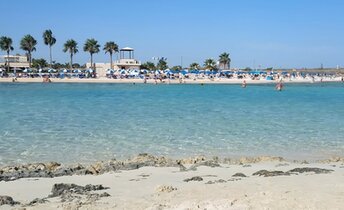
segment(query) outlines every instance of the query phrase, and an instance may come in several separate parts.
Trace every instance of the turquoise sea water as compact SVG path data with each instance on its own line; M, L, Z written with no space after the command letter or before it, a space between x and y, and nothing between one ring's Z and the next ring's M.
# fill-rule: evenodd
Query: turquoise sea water
M320 159L344 154L344 84L288 84L282 92L275 91L273 85L252 85L244 89L237 85L174 85L126 84L48 84L0 83L0 165L27 162L57 161L67 163L80 162L84 163L113 158L124 158L144 152L175 157L186 157L197 155L228 157L268 155L277 155L292 159Z

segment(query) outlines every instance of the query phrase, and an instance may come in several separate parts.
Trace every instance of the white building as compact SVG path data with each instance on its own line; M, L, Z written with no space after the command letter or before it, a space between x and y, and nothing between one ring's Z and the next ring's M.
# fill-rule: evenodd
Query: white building
M114 70L125 69L139 69L141 64L141 62L135 59L134 56L134 49L132 48L127 47L120 49L119 53L120 55L120 59L113 62L113 68ZM95 69L98 74L99 77L103 77L106 76L107 69L111 69L111 64L109 63L94 63ZM91 63L86 63L86 68L91 68Z
M27 57L28 56L16 55L12 55L6 56L8 55L4 55L0 56L0 66L6 66L8 63L10 66L10 68L27 68L29 67L29 63Z

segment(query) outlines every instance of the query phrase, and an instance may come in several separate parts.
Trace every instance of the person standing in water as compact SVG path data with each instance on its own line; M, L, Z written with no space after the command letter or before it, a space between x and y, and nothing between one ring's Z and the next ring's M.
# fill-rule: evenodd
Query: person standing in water
M276 90L278 91L282 91L283 87L283 83L281 81L277 83L276 86Z
M246 80L243 80L242 84L241 85L242 88L246 88L247 85Z

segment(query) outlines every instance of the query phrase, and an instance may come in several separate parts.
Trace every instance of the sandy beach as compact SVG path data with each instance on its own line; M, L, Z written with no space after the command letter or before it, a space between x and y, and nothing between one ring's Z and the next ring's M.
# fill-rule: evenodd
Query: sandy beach
M261 157L257 158L244 158L238 161L227 163L214 159L192 158L178 162L178 167L167 167L163 163L167 160L147 155L142 155L124 164L152 163L152 166L147 166L132 170L117 170L95 175L77 175L48 178L24 178L11 181L0 181L0 195L10 196L17 205L1 205L0 209L148 209L342 209L344 198L344 158L339 158L313 163L301 162L288 162L280 158ZM90 186L80 190L82 187L91 184L95 190L89 190ZM76 184L72 188L69 184ZM158 167L161 163L163 167ZM58 185L62 189L57 189Z
M69 78L61 79L55 78L51 78L51 82L56 83L120 83L118 84L125 83L133 83L137 84L144 83L143 79L136 79L138 78L130 79L120 79L98 78L91 78L85 79L73 78L67 79ZM242 84L243 79L231 79L221 78L219 79L217 78L213 80L207 79L199 79L195 80L191 79L184 79L181 83L178 79L172 80L165 79L163 82L158 81L157 84ZM272 80L259 80L245 79L247 84L274 84L278 81ZM16 82L31 83L31 82L36 83L42 83L44 78L17 78ZM284 83L313 83L311 79L304 79L283 80ZM340 76L335 78L324 78L321 82L341 82ZM0 78L0 82L12 82L12 78ZM155 84L155 79L148 79L147 82L149 84ZM320 82L319 80L314 82Z

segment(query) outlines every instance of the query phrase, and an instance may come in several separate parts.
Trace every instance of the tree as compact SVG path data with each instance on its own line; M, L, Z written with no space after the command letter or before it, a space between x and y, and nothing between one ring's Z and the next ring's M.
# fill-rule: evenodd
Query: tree
M105 53L109 52L110 56L110 68L113 69L113 64L112 57L113 53L119 52L118 51L118 45L115 43L111 41L110 42L106 42L103 49L105 52Z
M231 60L229 57L229 54L225 52L223 53L219 56L219 60L220 66L222 63L223 69L229 68L228 69L230 68L230 64Z
M77 53L78 52L78 48L77 43L75 40L71 39L69 39L69 41L68 39L64 45L64 47L63 52L67 52L67 50L70 54L70 67L72 70L73 66L72 68L73 60L73 55Z
M28 34L23 37L20 43L21 49L27 52L27 54L29 62L29 66L31 69L32 57L32 52L37 50L36 49L35 47L37 43L37 42L32 36Z
M179 71L182 70L182 67L179 65L175 66L174 65L171 69L175 71Z
M59 63L53 63L52 66L53 69L58 69L63 68L63 64Z
M49 46L50 56L50 67L52 67L52 52L51 47L56 43L56 39L53 35L51 30L46 30L45 32L44 30L43 36L44 44Z
M140 68L143 69L151 70L155 70L156 68L154 63L152 62L147 62L142 64L141 64Z
M78 63L74 63L73 66L74 67L76 68L80 68L82 66Z
M37 68L37 69L46 67L48 63L47 62L45 59L41 58L42 59L32 59L32 67Z
M10 51L13 51L14 49L12 45L12 39L9 37L4 36L0 37L0 49L4 51L6 51L7 55L7 71L9 72L10 65L9 62L10 64L9 55Z
M193 70L196 70L200 69L200 65L199 64L194 62L195 63L190 64L190 67L189 68Z
M204 61L204 65L205 69L211 70L215 70L216 68L216 63L214 59L209 58Z
M87 39L84 45L83 51L84 50L85 52L89 52L91 57L91 68L94 69L93 66L93 55L94 53L98 53L99 51L100 46L96 40L92 38L93 39Z
M167 61L166 63L167 59L163 57L160 59L159 60L157 64L157 69L162 70L164 70L168 68Z

